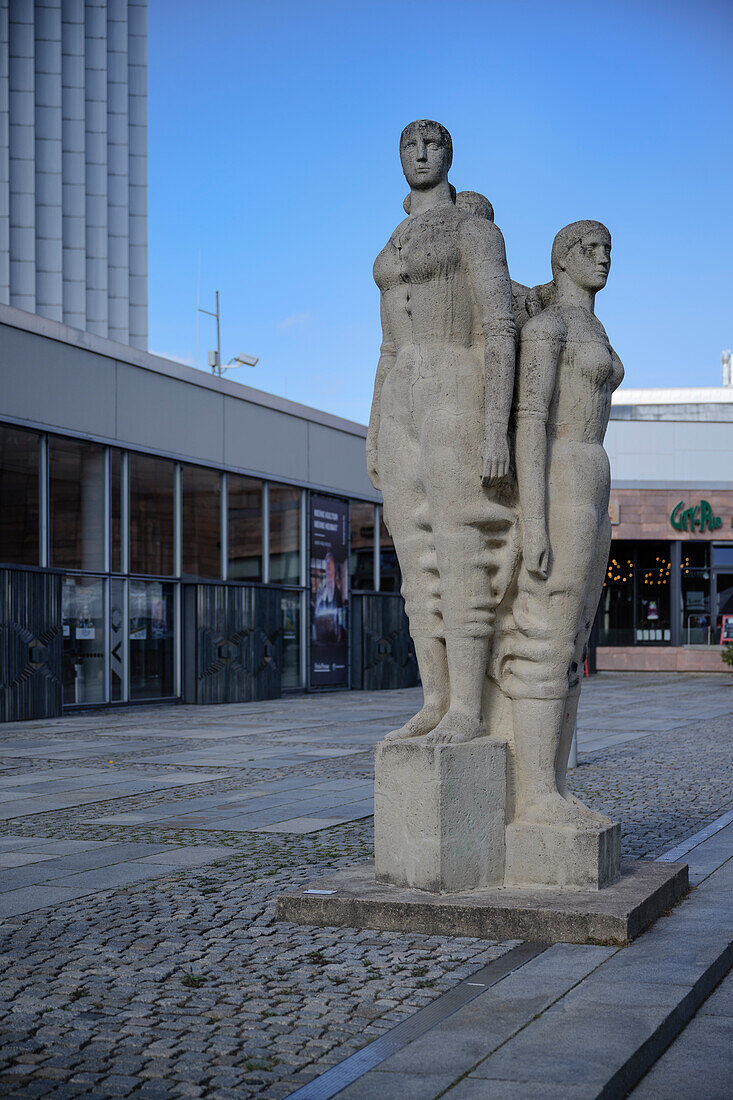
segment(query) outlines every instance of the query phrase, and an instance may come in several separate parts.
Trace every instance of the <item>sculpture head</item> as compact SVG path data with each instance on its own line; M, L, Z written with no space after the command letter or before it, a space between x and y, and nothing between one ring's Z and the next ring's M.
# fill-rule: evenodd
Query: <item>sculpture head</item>
M417 120L405 127L400 138L400 157L404 175L412 190L430 190L446 178L452 161L452 139L446 128L433 120Z
M494 221L494 211L491 202L483 195L474 191L462 191L456 195L455 199L456 205L460 212L477 216L492 222Z
M557 285L558 277L562 272L579 287L594 292L605 288L609 273L611 258L611 236L609 230L600 222L585 220L570 224L559 231L553 242L551 257L553 279Z

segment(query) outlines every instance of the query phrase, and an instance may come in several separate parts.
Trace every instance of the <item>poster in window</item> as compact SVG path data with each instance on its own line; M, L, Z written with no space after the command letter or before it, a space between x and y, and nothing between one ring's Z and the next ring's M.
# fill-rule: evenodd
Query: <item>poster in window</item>
M348 552L349 518L347 501L312 494L310 500L310 683L313 688L348 686Z
M720 645L726 645L733 642L733 615L726 615L728 614L722 616L721 627L721 632Z

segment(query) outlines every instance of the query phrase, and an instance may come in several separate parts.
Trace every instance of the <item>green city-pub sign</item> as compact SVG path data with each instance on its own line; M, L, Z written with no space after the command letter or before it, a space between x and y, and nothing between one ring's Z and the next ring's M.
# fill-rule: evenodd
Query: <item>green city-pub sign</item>
M680 501L675 507L670 516L670 521L673 528L678 531L696 531L703 532L706 528L712 532L722 526L722 518L714 514L711 506L708 501L701 499L698 505L685 508L685 501Z

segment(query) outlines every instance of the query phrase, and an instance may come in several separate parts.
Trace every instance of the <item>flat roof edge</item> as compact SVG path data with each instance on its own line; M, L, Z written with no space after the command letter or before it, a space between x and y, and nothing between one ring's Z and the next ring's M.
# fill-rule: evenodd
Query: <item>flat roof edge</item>
M40 316L0 303L0 323L24 331L171 378L227 395L236 399L297 417L304 420L364 438L367 433L367 426L234 381L210 375L196 368L152 354Z

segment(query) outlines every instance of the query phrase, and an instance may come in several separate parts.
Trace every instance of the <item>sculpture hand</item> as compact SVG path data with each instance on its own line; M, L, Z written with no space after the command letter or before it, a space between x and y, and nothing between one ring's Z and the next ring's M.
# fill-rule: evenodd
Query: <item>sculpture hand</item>
M508 438L505 431L493 428L487 428L484 437L482 459L482 481L484 485L491 485L506 477L509 473L510 467Z
M550 559L550 548L548 536L544 531L536 534L530 531L525 531L523 546L523 558L525 567L529 573L543 580L547 579L549 573Z

